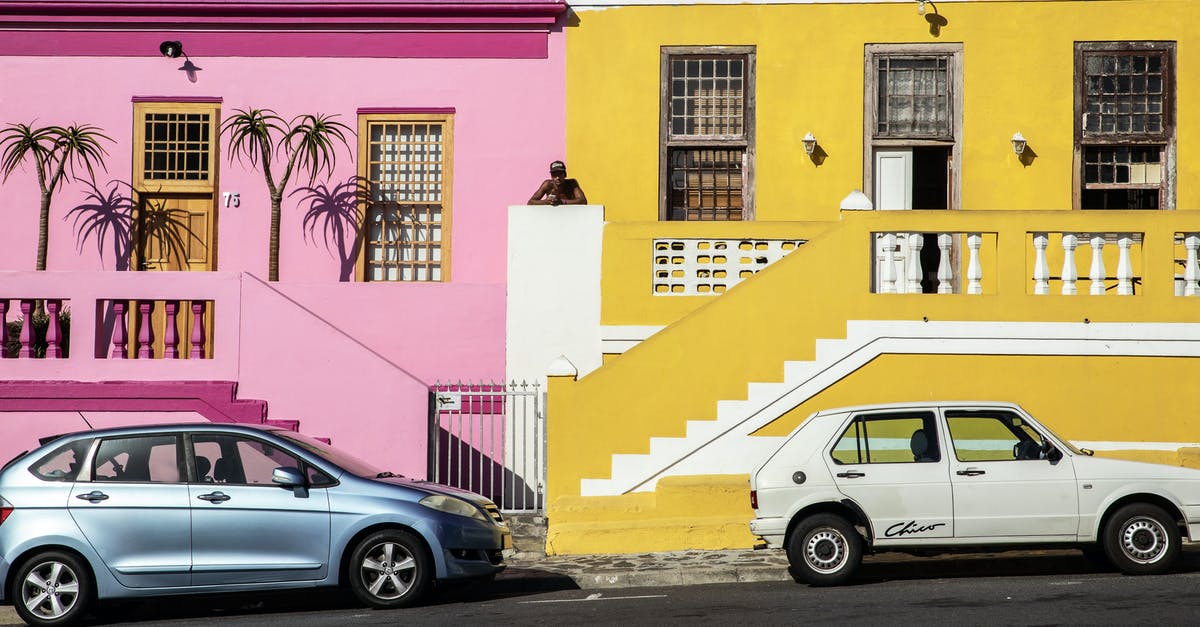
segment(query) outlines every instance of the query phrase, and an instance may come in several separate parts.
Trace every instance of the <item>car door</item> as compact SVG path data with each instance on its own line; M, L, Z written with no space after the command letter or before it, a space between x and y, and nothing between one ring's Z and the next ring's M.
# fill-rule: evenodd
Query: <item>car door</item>
M945 416L951 440L951 462L955 520L955 536L961 538L1033 537L1057 537L1067 540L1076 537L1078 526L1078 499L1074 469L1069 456L1049 455L1043 444L1048 441L1028 420L1015 411L1001 409L946 409Z
M860 413L851 418L832 448L827 462L839 490L855 502L869 516L877 545L907 543L924 538L944 538L953 536L952 498L947 466L942 453L935 412L930 409Z
M303 462L295 455L263 440L240 434L195 432L190 437L197 473L188 487L192 512L192 560L193 583L199 585L320 580L328 574L330 517L327 489L319 488L293 490L273 484L272 473L278 467L304 468Z
M77 525L117 580L124 586L135 588L185 586L190 583L191 552L190 515L180 436L175 433L104 438L100 441L88 467L74 484L68 508Z

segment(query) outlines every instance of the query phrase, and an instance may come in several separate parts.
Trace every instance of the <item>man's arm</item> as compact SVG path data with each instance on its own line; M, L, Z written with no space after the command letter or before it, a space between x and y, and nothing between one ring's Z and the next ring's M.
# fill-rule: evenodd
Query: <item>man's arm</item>
M586 196L580 185L576 182L573 186L573 192L570 198L561 199L562 204L582 205L587 204Z
M527 203L530 205L547 205L552 204L551 201L545 198L551 188L552 188L551 181L545 180L530 198Z

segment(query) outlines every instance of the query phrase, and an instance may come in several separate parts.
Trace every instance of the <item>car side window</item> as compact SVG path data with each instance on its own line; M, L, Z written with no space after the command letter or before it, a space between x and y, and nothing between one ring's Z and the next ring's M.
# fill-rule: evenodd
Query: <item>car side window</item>
M965 462L1035 460L1044 458L1045 439L1020 416L1012 412L991 410L952 410L945 413L957 460Z
M91 444L95 440L85 439L64 445L42 457L29 469L39 478L46 481L54 481L69 482L75 480L82 466L84 459Z
M273 471L279 467L302 468L302 462L295 456L269 443L248 437L226 434L205 434L199 433L192 436L198 479L203 482L248 485L264 485L273 486ZM207 473L200 472L211 462L211 470Z
M92 480L99 482L124 482L179 483L183 476L180 449L178 445L178 437L174 435L152 435L145 436L109 438L101 441L92 465Z
M830 454L835 463L840 465L853 464L939 462L940 457L935 416L931 411L866 414L856 416L841 435Z

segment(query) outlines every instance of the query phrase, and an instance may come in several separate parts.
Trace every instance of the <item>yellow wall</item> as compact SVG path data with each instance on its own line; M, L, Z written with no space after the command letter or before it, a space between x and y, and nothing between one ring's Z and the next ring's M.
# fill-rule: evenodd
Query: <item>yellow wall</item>
M657 220L660 45L757 45L757 112L756 211L758 221L834 220L840 200L852 189L863 187L863 48L866 43L962 43L964 94L962 200L963 209L1065 209L1071 207L1074 41L1177 40L1177 208L1200 209L1200 138L1200 81L1192 80L1200 63L1200 46L1190 45L1200 33L1195 0L940 3L936 9L948 22L935 37L912 3L630 7L578 12L578 25L567 31L567 150L572 169L584 179L591 200L604 205L609 222ZM815 166L803 153L798 139L811 130L829 156L822 166ZM1013 155L1008 139L1020 130L1039 157L1027 168ZM724 232L739 233L739 225L729 225Z

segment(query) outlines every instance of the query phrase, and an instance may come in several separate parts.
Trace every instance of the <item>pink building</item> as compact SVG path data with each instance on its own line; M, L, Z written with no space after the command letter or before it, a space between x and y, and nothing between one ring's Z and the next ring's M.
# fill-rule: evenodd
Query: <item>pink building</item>
M522 202L543 178L546 164L564 153L564 4L558 0L279 0L162 0L157 2L30 0L0 4L0 125L93 125L107 135L105 167L57 189L49 212L46 272L37 271L40 196L35 167L27 161L0 185L0 309L11 334L0 365L0 463L49 434L83 428L164 420L287 421L399 473L421 477L426 473L428 389L436 380L499 380L505 376L506 207ZM271 204L260 161L233 159L221 123L247 109L273 109L285 122L304 114L326 114L347 127L346 146L335 140L336 166L310 182L309 171L294 172L283 197L279 230L277 282L267 281ZM43 301L51 332L36 324L38 303ZM278 154L272 165L277 180L285 166Z

